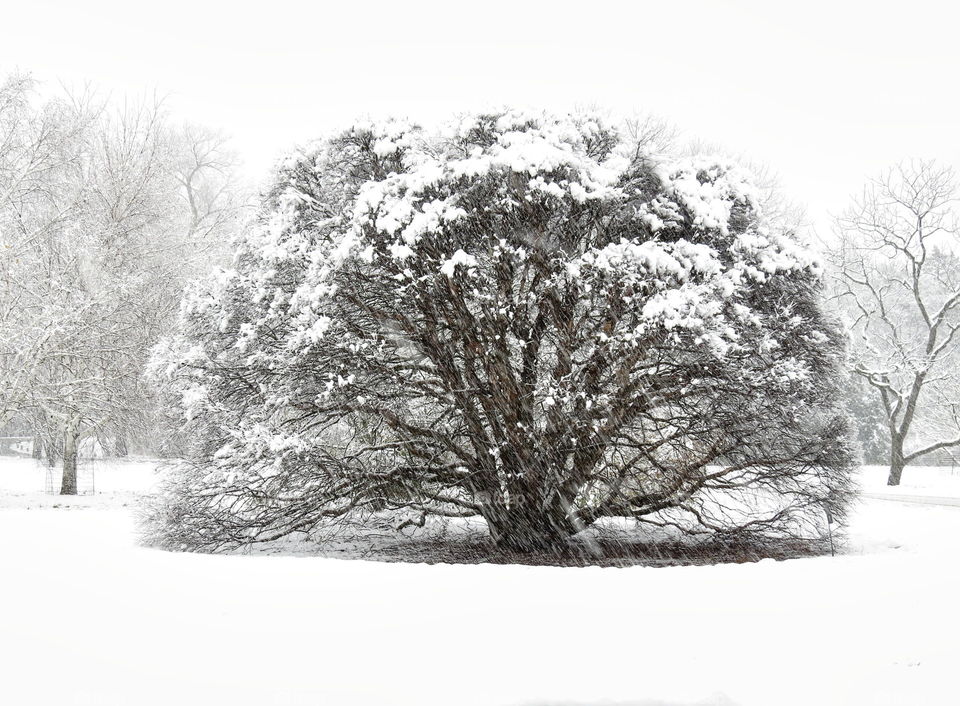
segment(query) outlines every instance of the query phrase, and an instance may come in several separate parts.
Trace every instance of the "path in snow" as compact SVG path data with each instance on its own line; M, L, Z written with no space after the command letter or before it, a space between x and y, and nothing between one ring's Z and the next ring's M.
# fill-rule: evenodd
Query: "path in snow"
M889 493L884 493L862 492L861 497L869 499L895 501L918 504L946 506L955 506L960 507L960 498L956 497L938 496L897 494Z

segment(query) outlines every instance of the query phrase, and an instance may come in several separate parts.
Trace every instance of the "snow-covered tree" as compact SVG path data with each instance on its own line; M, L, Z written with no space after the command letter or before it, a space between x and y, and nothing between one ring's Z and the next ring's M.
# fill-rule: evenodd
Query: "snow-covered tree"
M33 84L27 75L10 75L0 85L0 377L0 425L5 423L24 406L30 391L30 379L38 360L37 348L45 338L43 334L48 323L23 314L26 294L19 284L36 276L36 263L28 257L30 245L45 239L59 221L60 211L52 206L52 193L63 188L63 175L77 159L83 122L62 103L51 103L38 110L31 103Z
M76 493L77 450L83 435L109 437L122 452L125 440L138 435L151 415L151 393L143 383L143 368L150 349L175 316L186 280L209 267L208 256L239 207L229 180L229 157L220 139L210 132L172 126L158 104L128 101L122 109L102 104L89 95L40 101L28 77L12 77L0 91L0 232L3 248L0 270L0 413L31 419L50 460L63 458L63 493Z
M957 182L951 169L928 162L904 162L871 181L837 223L839 246L834 249L838 298L849 319L854 370L871 386L883 412L890 467L888 485L899 485L905 465L935 451L960 446L960 230L956 212Z
M764 218L749 173L723 161L660 155L590 115L563 117L507 111L468 117L435 135L401 121L359 125L291 157L281 165L258 222L240 241L233 267L197 285L183 304L180 333L158 349L154 366L174 386L197 441L194 457L174 474L159 528L161 540L175 546L210 547L275 537L366 512L393 511L399 526L422 525L428 516L482 516L498 546L524 551L555 547L602 517L622 516L699 531L818 536L826 508L842 520L852 459L846 418L837 403L844 338L819 306L820 266L793 233Z

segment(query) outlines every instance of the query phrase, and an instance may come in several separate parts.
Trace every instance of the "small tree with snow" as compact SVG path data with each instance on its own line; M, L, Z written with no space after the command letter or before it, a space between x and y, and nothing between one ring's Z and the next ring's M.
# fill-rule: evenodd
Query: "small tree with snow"
M661 157L595 118L503 113L472 116L437 136L401 122L357 126L284 162L257 225L241 238L234 268L197 285L183 306L181 331L156 352L155 365L174 384L197 438L195 456L176 473L160 533L169 544L207 547L272 538L366 512L392 510L399 525L421 524L430 516L482 516L498 546L525 552L555 547L602 517L622 516L699 531L733 531L777 535L820 534L825 506L842 519L852 461L846 419L837 406L843 337L819 307L819 265L791 233L764 218L748 173L723 161Z

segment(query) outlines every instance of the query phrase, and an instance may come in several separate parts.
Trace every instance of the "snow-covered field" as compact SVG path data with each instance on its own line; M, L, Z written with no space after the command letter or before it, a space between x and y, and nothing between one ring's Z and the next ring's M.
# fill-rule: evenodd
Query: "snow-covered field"
M705 567L603 569L486 565L418 565L282 556L215 556L168 553L137 547L131 507L152 480L151 462L102 463L96 474L97 496L66 499L42 494L43 473L26 460L0 459L0 704L112 705L181 704L372 706L723 705L929 705L958 703L957 666L960 660L960 508L867 499L856 510L847 554L841 557ZM908 468L900 493L960 496L960 474ZM864 489L882 491L883 470L864 469Z
M891 487L886 485L889 468L880 466L867 466L862 470L861 485L864 492L871 495L898 496L935 497L953 498L960 497L960 467L912 466L906 468L899 486Z

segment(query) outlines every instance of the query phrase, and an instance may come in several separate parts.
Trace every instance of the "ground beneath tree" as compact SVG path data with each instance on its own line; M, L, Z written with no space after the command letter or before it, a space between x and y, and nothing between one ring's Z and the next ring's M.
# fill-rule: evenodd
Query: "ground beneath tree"
M703 566L621 568L387 563L297 556L225 556L170 553L138 547L131 508L149 481L149 463L106 464L98 474L98 496L65 500L39 494L25 465L0 459L0 703L108 706L188 704L370 706L666 706L953 705L956 701L955 673L960 654L960 550L960 508L865 500L854 514L848 553L844 556ZM960 476L943 475L930 494L960 496ZM916 492L907 476L901 492Z
M765 545L745 543L707 542L694 546L678 541L652 541L631 539L599 538L587 543L574 539L568 546L553 552L523 553L497 548L490 539L480 535L450 540L426 538L378 544L367 549L361 557L369 560L434 564L510 564L538 566L581 567L594 566L624 568L634 566L699 566L721 562L730 563L756 562L767 558L782 560L814 556L824 554L822 545L800 542L787 542ZM358 558L357 549L351 547L341 551L345 558ZM337 552L327 550L324 555L337 559Z
M366 528L341 528L332 533L318 532L311 535L295 535L276 541L236 548L231 553L304 556L375 561L435 564L505 564L566 567L701 566L710 564L755 562L765 559L783 560L825 555L830 553L830 545L824 542L793 540L763 542L739 539L684 538L677 533L637 526L632 520L615 521L592 527L569 540L564 546L551 550L525 553L496 546L481 520L466 522L461 520L454 523L445 522L438 528L427 527L412 534L399 534L386 526L382 531Z

